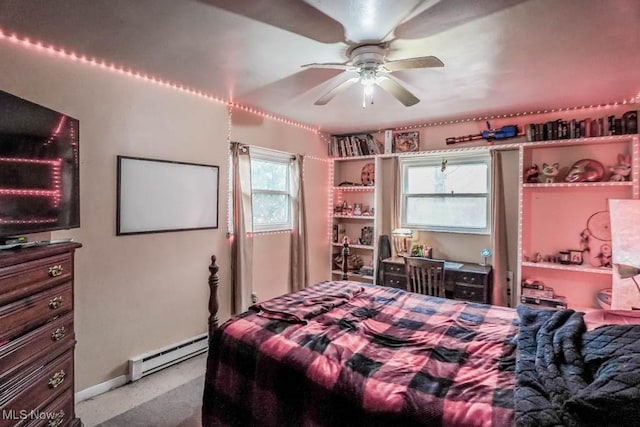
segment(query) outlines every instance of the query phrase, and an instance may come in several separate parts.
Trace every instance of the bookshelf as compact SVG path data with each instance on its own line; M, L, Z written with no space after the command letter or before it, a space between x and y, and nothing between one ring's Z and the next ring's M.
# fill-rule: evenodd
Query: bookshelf
M354 258L348 279L370 283L374 283L375 271L374 255L375 251L375 177L374 156L349 156L333 158L332 166L332 178L331 199L332 213L331 217L332 235L332 242L330 246L330 262L332 279L337 280L341 279L340 263L335 258L341 256L343 236L348 236L350 243L350 256Z
M519 145L519 170L518 273L521 283L517 288L517 303L524 302L533 292L523 290L522 283L526 281L540 283L553 290L553 298L564 302L568 307L582 311L599 308L596 298L598 292L612 286L612 271L609 258L603 256L602 248L610 242L606 222L590 223L591 217L608 218L608 199L636 199L640 197L639 172L640 168L639 139L637 134L630 134L528 142ZM583 159L594 160L603 166L604 172L602 178L589 182L569 182L565 180L573 165ZM544 163L560 163L560 172L551 183L526 182L525 171L532 165L540 166ZM610 181L613 167L617 162L619 154L630 155L632 171L625 181ZM575 260L559 259L561 251L580 254Z

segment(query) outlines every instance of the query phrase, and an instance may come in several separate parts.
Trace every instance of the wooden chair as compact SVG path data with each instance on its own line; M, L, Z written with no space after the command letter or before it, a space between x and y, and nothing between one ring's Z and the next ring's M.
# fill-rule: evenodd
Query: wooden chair
M407 290L411 292L440 297L445 297L445 274L444 261L418 257L405 257L405 268L407 279Z

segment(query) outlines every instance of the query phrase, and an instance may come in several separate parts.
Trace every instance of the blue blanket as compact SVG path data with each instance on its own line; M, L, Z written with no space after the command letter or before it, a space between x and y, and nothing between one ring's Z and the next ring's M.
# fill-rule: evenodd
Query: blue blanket
M520 327L518 337L518 352L516 365L515 408L515 424L520 426L640 426L640 326L626 325L609 325L587 332L582 318L583 314L572 310L540 310L519 305Z

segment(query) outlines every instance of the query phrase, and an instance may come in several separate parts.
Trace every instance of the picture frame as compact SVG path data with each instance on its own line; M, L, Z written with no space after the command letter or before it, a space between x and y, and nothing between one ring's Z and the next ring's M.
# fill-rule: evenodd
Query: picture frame
M393 151L397 153L406 152L414 152L419 150L420 135L418 131L412 131L410 132L399 132L394 134L394 140Z
M361 228L361 236L359 240L360 244L368 246L372 246L373 244L373 227L369 226L364 226L366 227Z
M116 236L151 233L209 229L218 229L219 173L219 167L214 165L190 163L166 160L124 156L117 156L116 229Z
M363 211L362 210L362 203L355 203L354 202L352 215L357 216L361 216Z
M571 264L577 265L581 265L583 262L583 252L580 250L569 250L569 259Z

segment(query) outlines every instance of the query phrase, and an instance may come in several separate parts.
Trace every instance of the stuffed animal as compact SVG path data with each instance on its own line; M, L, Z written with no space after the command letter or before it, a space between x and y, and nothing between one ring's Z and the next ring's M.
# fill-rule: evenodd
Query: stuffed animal
M527 183L538 183L539 181L539 170L538 166L534 164L532 166L525 170L524 176L526 184Z
M544 182L548 183L552 183L555 182L555 178L558 174L559 172L559 163L550 164L544 163L543 164L542 173L544 176Z
M569 172L565 178L565 182L596 182L601 181L604 175L604 166L599 162L592 159L581 159L573 164Z
M592 258L591 263L596 267L612 267L612 249L610 244L604 243L600 248L600 252Z
M631 171L631 156L629 155L618 154L618 163L608 169L612 172L612 174L609 179L609 181L626 181L630 175Z

